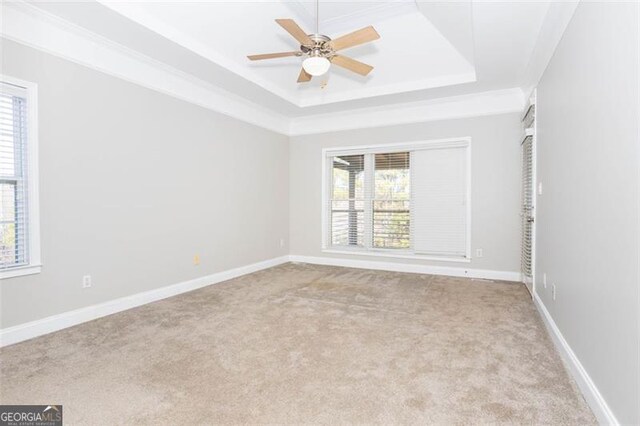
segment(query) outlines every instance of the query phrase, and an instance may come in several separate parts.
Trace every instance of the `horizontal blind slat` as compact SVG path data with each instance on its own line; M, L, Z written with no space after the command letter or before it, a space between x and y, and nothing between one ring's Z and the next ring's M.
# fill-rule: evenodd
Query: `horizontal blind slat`
M27 162L27 134L26 93L23 97L3 92L0 96L0 270L28 263L28 243L29 239L28 218L28 183L26 178Z
M418 253L434 254L437 253L463 257L466 253L467 241L467 205L466 147L453 147L435 150L416 151L412 153L412 196L413 238L414 250Z

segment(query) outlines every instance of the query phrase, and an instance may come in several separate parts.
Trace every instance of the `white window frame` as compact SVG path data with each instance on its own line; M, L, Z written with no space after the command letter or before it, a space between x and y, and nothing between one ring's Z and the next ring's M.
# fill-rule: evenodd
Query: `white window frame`
M448 262L460 262L467 263L471 262L471 172L471 137L464 137L396 143L324 148L322 152L322 207L321 226L322 230L321 249L323 253L356 255L395 258L428 260ZM376 248L348 247L333 247L330 243L329 215L328 206L331 193L331 185L329 181L331 174L331 162L327 160L329 156L342 155L350 155L407 151L422 149L433 149L439 147L454 147L457 146L466 146L466 248L464 257L458 257L416 254L408 250Z
M37 84L6 75L0 73L0 82L15 86L22 89L26 89L27 99L27 149L27 190L28 228L29 260L28 264L0 270L0 279L36 274L41 272L40 227L38 157L38 88Z

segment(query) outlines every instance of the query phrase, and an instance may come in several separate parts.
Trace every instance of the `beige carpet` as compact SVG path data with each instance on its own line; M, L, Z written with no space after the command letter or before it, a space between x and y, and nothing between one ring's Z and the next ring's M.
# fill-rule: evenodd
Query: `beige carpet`
M1 404L63 404L66 424L356 423L451 424L507 423L512 424L590 424L596 421L567 374L523 285L434 276L305 265L286 264L1 349Z

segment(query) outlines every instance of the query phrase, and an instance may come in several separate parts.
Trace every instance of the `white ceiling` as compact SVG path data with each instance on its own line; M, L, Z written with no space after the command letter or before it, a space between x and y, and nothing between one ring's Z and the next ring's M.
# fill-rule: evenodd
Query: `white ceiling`
M276 18L293 17L310 33L314 32L313 16L308 10L307 3L289 2L272 2L124 3L108 4L115 10L214 62L225 67L298 106L302 107L469 82L475 80L474 68L418 9L415 2L403 0L372 3L352 2L322 3L323 16L327 15L327 22L320 20L320 31L334 37L360 28L368 23L374 25L381 36L380 40L348 50L345 54L374 65L376 69L369 76L363 77L337 67L321 78L316 78L309 84L296 84L302 58L294 57L257 62L251 62L246 58L247 54L298 50L300 44L274 22Z
M522 1L500 2L473 0L440 2L405 0L355 1L320 2L320 32L335 37L372 24L381 36L379 40L344 51L345 54L376 67L368 77L362 77L334 66L328 74L307 84L296 84L302 58L292 57L260 62L249 62L245 55L298 49L297 42L274 22L275 18L293 18L309 33L315 32L315 4L307 0L271 1L139 1L86 0L77 2L29 1L35 7L188 75L224 90L285 117L302 117L414 104L493 91L526 87L530 63L542 36L541 31L552 19L549 1Z

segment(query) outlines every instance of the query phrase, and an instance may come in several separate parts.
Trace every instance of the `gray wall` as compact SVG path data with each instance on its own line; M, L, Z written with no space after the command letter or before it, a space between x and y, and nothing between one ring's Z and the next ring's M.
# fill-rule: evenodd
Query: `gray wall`
M283 255L288 254L288 138L6 40L2 40L2 73L39 84L40 179L42 274L4 280L1 284L1 326L6 327ZM92 274L94 287L82 290L81 281L84 274ZM201 255L201 266L193 266L193 255ZM285 239L285 247L280 247L280 238Z
M291 254L296 255L333 257L403 263L415 263L442 266L516 272L520 270L520 219L519 215L521 167L519 142L523 134L518 113L511 114L368 129L364 129L295 137L291 138L290 159L290 216ZM322 231L321 225L322 149L326 147L379 144L459 137L472 136L472 219L472 257L476 248L483 248L484 257L472 259L472 263L441 262L387 258L373 258L369 256L352 256L323 253L321 249Z
M639 314L638 187L639 178L638 105L638 4L583 3L579 6L539 85L538 94L538 172L544 193L538 198L537 292L568 342L621 423L639 424ZM552 300L550 283L556 283L557 298ZM547 273L548 288L542 286L542 273Z

